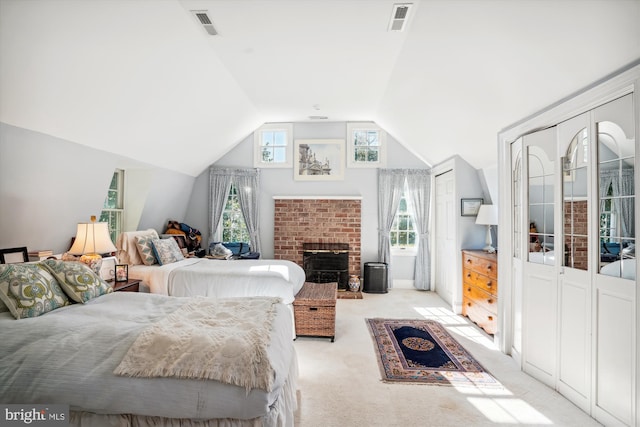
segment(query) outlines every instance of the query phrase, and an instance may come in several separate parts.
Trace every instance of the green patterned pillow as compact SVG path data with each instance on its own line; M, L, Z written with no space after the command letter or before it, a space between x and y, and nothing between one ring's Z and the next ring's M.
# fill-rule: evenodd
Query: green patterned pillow
M82 263L74 261L46 260L39 263L48 269L58 281L64 292L74 301L84 303L93 298L112 292L113 288L94 273L92 269Z
M44 268L38 264L0 264L0 299L7 307L13 316L17 319L35 317L69 304L69 300L60 287L58 281Z
M158 238L151 236L135 236L136 246L143 263L146 265L150 265L157 264L158 262L154 253L153 246L152 242L153 238Z
M161 265L169 264L174 262L183 260L184 257L177 243L174 238L167 238L165 239L153 239L152 241L154 249L154 252L159 263Z

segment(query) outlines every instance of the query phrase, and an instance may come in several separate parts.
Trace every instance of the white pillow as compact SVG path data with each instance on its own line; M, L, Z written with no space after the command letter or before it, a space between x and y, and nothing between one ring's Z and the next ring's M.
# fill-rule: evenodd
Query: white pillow
M136 265L143 264L136 245L136 236L150 236L157 239L158 235L157 231L153 229L148 229L146 230L128 232L124 232L119 235L116 242L117 254L118 261L123 264Z

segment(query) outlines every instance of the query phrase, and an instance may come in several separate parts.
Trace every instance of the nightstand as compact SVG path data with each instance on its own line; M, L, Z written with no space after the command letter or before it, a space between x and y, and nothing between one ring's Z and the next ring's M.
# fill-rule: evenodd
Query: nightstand
M139 290L140 280L130 279L126 282L121 282L113 281L113 288L114 292L138 292Z

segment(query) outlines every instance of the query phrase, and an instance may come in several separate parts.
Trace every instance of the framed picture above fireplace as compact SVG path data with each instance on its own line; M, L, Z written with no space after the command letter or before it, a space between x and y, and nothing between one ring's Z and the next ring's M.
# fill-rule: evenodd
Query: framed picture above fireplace
M344 151L345 141L338 139L300 139L295 141L295 150L294 179L302 181L313 181L344 180L344 175L345 162Z

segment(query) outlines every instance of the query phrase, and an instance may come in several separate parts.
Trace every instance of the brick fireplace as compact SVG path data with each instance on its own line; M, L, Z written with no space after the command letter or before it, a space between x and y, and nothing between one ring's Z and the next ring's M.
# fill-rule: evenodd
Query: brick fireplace
M303 243L338 243L349 244L349 274L361 276L361 199L357 197L329 197L325 196L309 197L296 197L274 196L274 258L290 260L303 267Z

